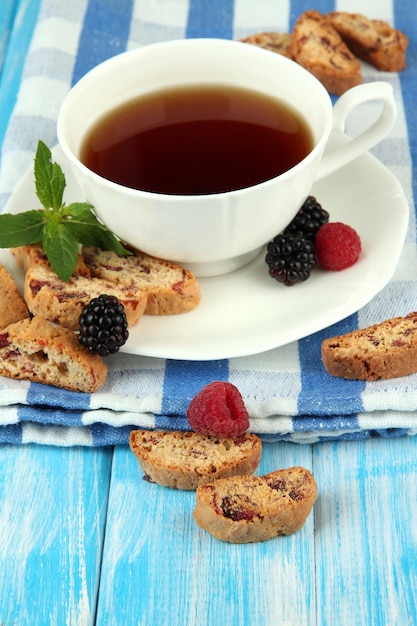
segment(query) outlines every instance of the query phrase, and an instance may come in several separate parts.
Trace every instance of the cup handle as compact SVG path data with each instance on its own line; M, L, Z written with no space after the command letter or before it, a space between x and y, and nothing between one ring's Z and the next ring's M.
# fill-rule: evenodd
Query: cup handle
M396 119L396 108L392 86L386 82L381 81L353 87L342 95L333 107L333 116L332 133L344 133L347 117L353 109L362 104L374 100L380 100L383 104L383 109L378 119L359 135L330 153L325 154L321 162L316 180L324 178L362 154L378 143L391 129Z

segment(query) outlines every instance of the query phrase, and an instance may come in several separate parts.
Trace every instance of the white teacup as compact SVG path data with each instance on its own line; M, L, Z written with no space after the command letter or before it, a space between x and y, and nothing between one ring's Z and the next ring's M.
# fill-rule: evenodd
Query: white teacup
M280 55L241 42L212 39L189 39L154 44L118 55L94 68L72 88L62 104L58 120L58 139L85 197L93 205L100 219L125 242L149 254L181 263L193 270L197 276L209 276L232 271L253 259L262 247L289 223L309 194L314 182L338 169L370 148L385 136L394 123L396 112L391 85L384 82L370 83L353 88L344 94L333 108L329 95L319 81L297 64ZM246 88L272 96L287 103L306 120L313 136L313 147L307 156L289 170L269 180L239 190L203 195L176 195L148 192L122 186L100 176L89 169L80 161L80 150L86 134L102 115L128 101L148 93L175 86L223 84ZM374 99L383 102L383 111L372 125L356 137L329 154L323 154L331 132L344 132L346 119L353 108Z

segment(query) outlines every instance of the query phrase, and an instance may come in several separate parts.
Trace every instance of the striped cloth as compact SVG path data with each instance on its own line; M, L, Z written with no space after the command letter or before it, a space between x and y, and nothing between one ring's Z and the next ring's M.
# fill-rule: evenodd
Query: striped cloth
M125 444L133 427L187 429L186 411L191 398L206 384L214 380L228 380L240 388L251 417L251 429L265 439L309 443L332 439L358 439L373 436L392 437L417 434L417 374L387 382L368 383L335 379L326 374L321 363L320 348L323 338L417 309L415 210L411 210L410 224L403 253L393 279L372 301L357 313L327 329L294 343L253 356L216 361L178 361L119 354L109 358L109 376L102 390L90 396L26 382L0 378L0 442L98 446ZM236 39L258 31L288 31L300 13L309 8L307 0L210 0L72 0L64 3L57 0L20 2L14 28L8 34L6 53L0 60L3 65L0 99L5 134L1 153L0 210L4 209L22 175L31 164L39 137L50 147L56 144L56 120L60 104L71 86L96 64L124 50L164 40L206 36ZM384 74L364 66L364 80L387 80L393 85L399 110L398 121L389 136L372 151L399 180L410 207L414 208L416 185L417 131L414 107L417 93L417 16L413 0L371 0L367 2L318 0L314 6L323 13L334 9L362 12L394 24L409 35L408 68L400 74ZM22 75L18 74L12 58L25 54ZM7 23L13 13L7 11Z

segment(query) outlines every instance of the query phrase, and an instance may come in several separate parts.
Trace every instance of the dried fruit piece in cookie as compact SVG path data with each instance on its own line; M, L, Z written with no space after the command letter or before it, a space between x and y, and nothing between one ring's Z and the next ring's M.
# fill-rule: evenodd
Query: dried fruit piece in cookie
M347 268L355 264L359 258L361 251L361 241L359 236L355 229L348 225L340 222L329 222L321 227L317 233L315 243L317 260L323 268L334 271L339 271Z
M234 543L245 543L269 540L280 535L289 535L300 529L304 524L317 498L317 485L311 473L303 467L294 467L277 470L264 476L238 476L216 480L210 484L198 487L196 494L196 503L193 515L197 524L218 539Z
M220 437L228 437L232 438L237 437L245 432L249 427L249 416L242 397L238 389L232 384L228 382L214 381L205 387L194 397L189 406L187 413L188 422L193 430L202 434Z

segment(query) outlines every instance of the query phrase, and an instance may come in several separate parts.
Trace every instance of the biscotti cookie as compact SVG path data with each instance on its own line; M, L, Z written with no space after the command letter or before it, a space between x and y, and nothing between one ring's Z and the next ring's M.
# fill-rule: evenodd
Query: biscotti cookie
M316 10L311 10L303 13L296 22L292 34L289 52L293 59L311 73L333 94L340 95L352 87L362 83L363 81L360 61L356 58L343 41L331 22Z
M50 267L50 265L46 254L41 244L32 244L28 245L9 249L10 251L23 271L26 272L29 267L37 266ZM77 265L74 271L74 274L90 277L91 275L89 268L86 265L82 256L78 255Z
M4 266L0 264L0 330L13 323L29 317L29 313L26 305L18 290L15 282Z
M241 476L219 479L209 484L198 487L196 494L196 502L193 516L197 524L218 539L234 543L245 543L263 541L282 535L292 534L303 526L317 498L317 485L311 473L303 467L294 467L277 470L264 476Z
M252 474L256 469L260 461L262 450L261 440L255 435L247 433L235 439L224 439L192 432L133 430L130 436L130 448L135 455L147 479L160 485L185 490L193 490L202 485L222 477L244 474Z
M131 256L120 257L113 252L85 246L82 250L83 257L93 276L114 282L118 287L129 289L138 289L147 295L145 314L156 315L163 315L184 313L193 309L199 304L201 297L199 284L192 272L179 265L151 256L134 249Z
M30 245L22 246L14 248L10 248L10 252L15 258L18 264L23 271L26 272L29 266L36 265L43 265L48 264L47 256L43 249L41 245L32 244Z
M24 298L30 311L34 315L40 315L53 322L76 331L79 327L79 318L83 308L90 300L102 294L116 296L125 308L128 325L133 326L138 322L145 309L147 297L145 293L131 287L118 286L110 281L76 274L72 275L68 282L62 282L48 265L33 265L28 268L25 276L24 289Z
M403 70L406 66L406 52L408 45L408 38L404 33L392 27L385 21L370 19L360 14L337 11L329 13L326 17L337 31L352 53L364 61L383 71L397 72Z
M260 32L240 39L240 41L254 45L282 55L292 59L289 49L291 40L291 34L287 33L269 32Z
M92 393L98 390L106 380L107 368L100 356L92 354L79 343L75 334L67 329L55 326L41 317L36 316L32 319L28 318L10 325L0 332L0 375L17 379L22 379L52 385L74 391Z
M393 318L365 328L356 330L346 334L325 339L322 343L322 358L325 368L331 375L343 378L370 381L381 379L389 379L408 375L417 371L417 311L405 317Z

